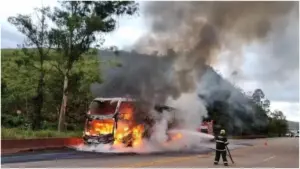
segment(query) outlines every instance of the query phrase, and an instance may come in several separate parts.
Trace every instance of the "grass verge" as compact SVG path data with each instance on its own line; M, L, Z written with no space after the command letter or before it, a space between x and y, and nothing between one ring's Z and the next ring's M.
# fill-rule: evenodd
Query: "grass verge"
M43 138L57 138L76 137L81 137L82 135L82 131L74 131L64 132L60 132L53 130L38 130L40 131L27 130L16 128L5 128L1 127L1 138L2 140L7 139L24 139Z

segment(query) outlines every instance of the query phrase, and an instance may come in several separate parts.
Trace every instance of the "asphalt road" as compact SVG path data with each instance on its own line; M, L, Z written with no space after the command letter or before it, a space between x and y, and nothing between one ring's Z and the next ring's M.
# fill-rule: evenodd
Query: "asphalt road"
M214 168L219 167L223 167L222 160L218 166L213 166L214 156L210 149L205 149L181 152L170 152L146 154L126 153L121 154L111 153L81 152L71 149L66 149L64 150L48 151L44 152L22 153L11 155L6 155L1 157L1 166L4 168L22 168L29 167L27 168L66 167L104 167L111 168L120 167L124 168L135 167L148 167L152 168L157 167L169 168L180 167L184 168L191 167L195 168L204 167L209 167ZM232 164L228 158L230 166L239 168L243 167L247 168L254 167L269 167L292 168L299 168L299 138L274 138L275 139L241 140L231 140L230 148L235 164ZM267 140L267 145L265 145L266 141Z

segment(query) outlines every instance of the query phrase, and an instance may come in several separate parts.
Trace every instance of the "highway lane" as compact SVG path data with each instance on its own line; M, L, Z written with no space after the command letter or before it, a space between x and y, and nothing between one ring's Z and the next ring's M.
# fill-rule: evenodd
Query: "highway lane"
M265 146L266 140L264 139L256 140L254 146L243 148L238 149L231 151L235 164L232 164L228 157L230 168L255 168L259 167L278 168L299 168L299 138L277 138L275 139L268 139L267 144ZM197 168L201 167L210 168L224 168L222 161L220 161L219 165L213 165L214 157L214 153L209 155L204 155L192 156L188 158L181 158L170 160L161 161L159 162L137 163L133 165L123 166L121 167L150 167L175 168Z
M43 168L48 167L114 167L167 167L223 167L223 165L213 166L213 154L209 154L210 150L206 149L198 150L184 152L172 152L164 153L144 154L126 153L122 154L108 153L79 152L72 150L65 150L53 152L34 153L20 154L12 156L2 156L2 167L23 167L27 167L34 168L39 167ZM232 149L232 154L236 163L230 167L298 167L299 149L298 139L294 138L279 138L277 139L269 139L267 147L264 144L266 139L250 140L231 140L230 148ZM251 144L255 146L248 146Z
M133 153L113 153L89 152L77 151L73 149L55 150L42 151L32 152L26 152L9 155L3 155L1 159L1 163L3 167L11 167L15 166L17 167L21 166L36 167L42 166L41 167L47 166L49 167L70 166L78 166L77 162L81 160L80 166L90 167L97 166L108 166L112 164L115 165L127 165L129 161L129 164L134 163L142 161L146 161L159 159L163 159L166 157L170 158L179 157L183 157L193 155L204 154L208 153L212 151L209 147L213 147L215 146L212 142L208 147L196 148L191 149L193 150L174 152L175 151L169 152L145 153L141 154ZM239 145L239 143L235 143L230 146L230 148L235 148L242 147L245 145ZM116 163L111 163L110 159L115 159L112 161L116 161Z

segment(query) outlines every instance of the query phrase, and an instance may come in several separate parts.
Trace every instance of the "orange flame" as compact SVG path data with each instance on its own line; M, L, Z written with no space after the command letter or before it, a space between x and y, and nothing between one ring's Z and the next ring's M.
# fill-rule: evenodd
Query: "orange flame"
M94 120L91 122L89 131L92 135L95 134L107 134L111 133L112 129L113 131L113 126L114 120L112 119L105 119L103 120Z
M182 134L180 133L178 133L176 134L171 138L175 140L180 139L182 138Z
M123 103L120 108L119 121L118 119L117 129L115 129L114 134L114 145L120 145L123 143L127 144L131 143L133 147L134 146L138 146L141 145L142 141L142 137L144 132L144 126L140 124L136 124L134 119L133 116L133 110L131 105ZM112 119L106 119L104 120L94 120L92 121L92 125L90 131L91 134L95 133L107 134L112 133L112 131L114 127L114 120Z
M183 136L181 133L168 133L168 138L169 136L168 141L172 141L181 139Z

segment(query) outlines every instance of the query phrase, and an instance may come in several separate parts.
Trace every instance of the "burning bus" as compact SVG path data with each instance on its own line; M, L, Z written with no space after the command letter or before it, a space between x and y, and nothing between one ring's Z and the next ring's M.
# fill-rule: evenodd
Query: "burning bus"
M85 144L123 144L127 146L132 146L140 144L143 138L149 137L151 132L151 127L154 123L153 120L146 117L141 123L136 123L136 120L134 116L135 111L138 111L135 106L135 100L130 98L95 98L90 105L90 106L85 123L85 127L83 137ZM173 108L166 106L159 106L155 106L156 111L162 113L165 109L165 111L172 112ZM172 127L172 124L168 125ZM174 120L173 123L174 126Z
M143 117L141 122L137 123L137 120L134 115L135 113L145 115L145 114L141 112L136 112L141 110L136 108L136 100L129 98L95 98L90 105L89 109L85 123L85 127L84 131L83 138L85 144L112 144L110 145L122 144L128 147L139 145L141 144L143 138L150 138L153 126L155 122L154 119L147 117ZM161 115L165 110L170 115L171 119L169 123L167 128L166 135L168 135L168 141L173 139L177 139L182 137L180 133L168 133L169 130L174 128L180 123L175 117L175 113L176 109L168 106L157 105L153 108ZM207 133L210 134L210 129Z

